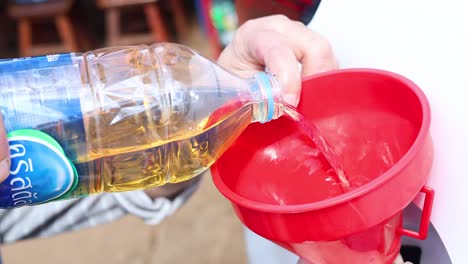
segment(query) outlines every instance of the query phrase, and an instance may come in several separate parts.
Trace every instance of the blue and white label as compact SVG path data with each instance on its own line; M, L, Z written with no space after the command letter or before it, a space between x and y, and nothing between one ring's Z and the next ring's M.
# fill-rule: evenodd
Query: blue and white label
M67 194L75 188L78 180L78 176L75 167L64 154L63 150L57 142L51 137L41 131L25 129L12 132L8 136L10 150L11 164L10 174L8 178L0 184L0 208L13 208L28 205L40 204L52 200L57 199Z
M0 60L0 113L3 117L5 128L8 132L24 129L35 129L43 131L58 141L69 159L74 160L79 156L86 154L84 124L81 106L81 99L83 88L80 67L81 58L72 53L23 58Z
M4 59L0 59L0 74L11 73L15 72L24 71L44 69L64 66L71 65L72 61L73 53L65 53L61 54L57 54L41 56L28 57L20 58Z

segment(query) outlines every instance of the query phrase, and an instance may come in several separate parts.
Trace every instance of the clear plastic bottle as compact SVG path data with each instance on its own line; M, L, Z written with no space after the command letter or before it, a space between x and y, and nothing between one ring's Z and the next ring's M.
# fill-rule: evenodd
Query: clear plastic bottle
M0 208L10 208L87 195L95 193L134 190L184 181L194 177L209 168L248 125L253 122L267 122L283 115L283 106L277 81L274 77L263 72L250 79L243 79L229 72L185 46L171 43L159 43L149 46L138 46L107 48L80 54L62 54L0 61L0 109L3 116L9 139L12 165L9 177L0 186Z

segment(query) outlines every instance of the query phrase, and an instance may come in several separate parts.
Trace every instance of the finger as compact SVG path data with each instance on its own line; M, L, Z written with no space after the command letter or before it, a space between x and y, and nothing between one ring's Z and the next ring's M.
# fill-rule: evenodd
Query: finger
M252 56L256 61L266 66L271 74L274 74L277 78L282 89L282 95L285 102L294 106L298 105L301 87L301 75L297 59L286 38L273 31L262 31L264 32L259 32L248 42L249 50L253 51Z
M300 61L302 65L302 72L303 76L306 76L322 72L333 70L337 68L337 62L330 44L325 38L301 24L294 24L294 30L291 30L291 35L288 39L290 45L294 51L296 56Z
M288 46L284 45L276 45L278 46L273 46L265 52L264 57L265 64L268 69L272 74L276 76L282 89L283 100L287 103L293 106L297 106L299 102L301 87L301 72L299 68L297 60L292 50Z
M264 70L264 65L252 60L254 58L247 58L247 55L240 53L234 49L232 44L229 44L223 51L219 57L217 61L220 66L232 72L241 77L245 78L249 78L253 76L256 72Z
M2 182L8 177L10 168L9 147L6 135L6 132L1 113L0 116L0 182Z
M291 20L285 16L278 15L256 19L261 21L253 21L246 25L245 31L254 32L269 30L276 32L287 37L289 45L293 50L298 60L302 65L302 74L305 76L336 69L338 65L337 61L333 53L332 47L328 41L318 33L313 31L303 24L296 21Z

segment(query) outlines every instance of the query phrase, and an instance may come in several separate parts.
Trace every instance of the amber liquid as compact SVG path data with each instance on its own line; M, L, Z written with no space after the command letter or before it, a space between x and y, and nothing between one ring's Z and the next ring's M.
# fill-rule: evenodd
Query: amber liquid
M252 121L252 105L245 105L232 112L228 111L228 115L217 117L216 121L205 119L197 126L201 129L207 127L204 132L183 138L141 151L136 151L128 153L123 153L99 159L94 162L96 169L95 175L100 175L103 185L90 192L117 192L141 189L163 185L167 183L176 183L188 180L206 171L227 149ZM299 123L301 128L309 135L311 144L316 145L319 150L330 164L344 191L348 190L350 186L342 166L332 149L313 124L306 123L302 116L293 107L286 107L285 112L288 117Z
M85 125L87 132L87 136L91 141L88 146L91 150L88 154L98 153L105 149L106 156L91 160L87 157L78 157L76 164L86 168L81 171L81 183L77 195L104 192L117 192L142 189L172 183L176 183L188 180L206 171L225 151L237 138L252 121L253 113L253 105L229 104L238 94L227 89L220 98L219 91L207 89L197 91L204 103L199 105L203 108L192 111L200 115L196 117L187 115L182 107L168 113L161 111L166 107L157 105L133 115L126 116L123 110L141 106L141 102L130 101L123 107L108 110L101 113L96 117L85 119ZM332 149L320 134L313 124L306 123L303 117L292 107L285 107L285 114L298 123L303 130L310 136L311 144L315 144L330 164L344 190L350 187L347 180L342 166ZM128 146L139 146L137 150L133 149L129 151Z
M103 184L102 188L94 188L93 192L107 191L108 192L116 192L133 190L146 188L162 185L166 183L176 183L188 180L200 174L209 168L226 149L252 121L252 108L249 104L225 116L207 128L204 132L193 135L188 135L184 138L163 144L159 146L140 151L125 153L99 159L94 162L96 169L96 175L101 175ZM199 126L204 127L209 119L205 119Z

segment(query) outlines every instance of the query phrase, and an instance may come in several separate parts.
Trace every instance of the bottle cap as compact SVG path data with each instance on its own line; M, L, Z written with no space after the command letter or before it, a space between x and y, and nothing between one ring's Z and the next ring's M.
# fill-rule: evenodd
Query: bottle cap
M265 98L266 98L267 104L267 115L265 120L260 123L265 123L270 121L273 119L274 113L274 96L271 83L270 78L267 73L263 72L258 72L255 77L263 89Z

